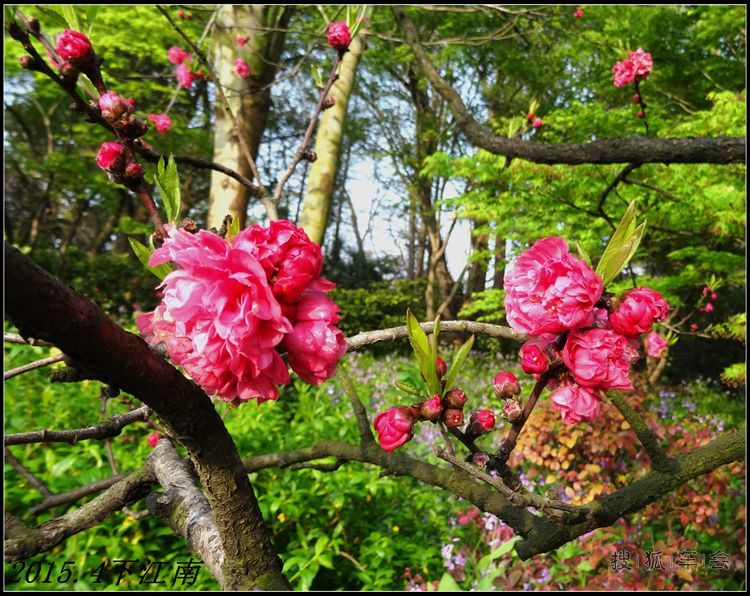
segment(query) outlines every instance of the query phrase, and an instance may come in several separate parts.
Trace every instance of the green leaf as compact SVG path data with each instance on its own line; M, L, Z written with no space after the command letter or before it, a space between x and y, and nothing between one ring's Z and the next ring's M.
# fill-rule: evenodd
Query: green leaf
M419 368L426 382L430 395L441 394L441 389L440 384L437 378L435 358L432 355L432 350L427 335L422 329L418 321L409 308L407 311L407 329L410 342L414 351Z
M473 334L457 351L444 378L445 386L445 391L450 390L459 370L460 370L467 358L475 340L475 336Z
M80 32L81 28L77 13L74 7L70 5L61 5L56 8L64 18L69 28Z
M311 72L314 83L317 88L322 89L325 87L325 83L323 81L323 76L321 72L319 67L315 66L311 66Z
M446 572L441 579L438 586L438 591L463 591L459 585L454 578L450 574Z
M50 8L40 5L36 5L34 10L44 15L46 21L49 21L50 25L58 26L63 28L67 28L68 24L65 18L60 14L59 10Z
M510 552L518 540L520 540L520 536L516 536L502 544L496 549L495 549L489 554L482 558L477 565L477 571L483 571L488 569L490 563Z
M90 36L93 29L93 25L95 21L99 8L99 5L93 4L89 5L86 16L87 30L87 35Z
M231 221L227 227L227 231L225 237L226 240L228 241L238 233L239 233L239 218L235 217L231 217Z
M438 354L438 341L440 330L440 315L437 315L433 323L433 332L430 338L430 344L432 360L436 363L436 359Z
M170 154L168 162L165 167L163 157L158 161L155 180L165 206L166 214L168 222L176 224L179 217L181 197L179 179L176 166L173 155Z
M395 385L400 389L405 392L420 398L425 398L424 394L419 389L408 383L400 381L394 381Z
M630 204L617 228L613 234L600 260L596 270L597 274L602 278L605 287L612 281L627 264L632 257L639 244L644 230L645 222L636 228L635 219L635 200Z
M152 251L147 247L133 238L128 238L129 242L134 253L145 267L160 279L163 279L174 269L167 263L156 266L149 266L148 262Z
M588 254L583 248L580 244L580 243L576 241L575 246L579 256L582 259L588 264L590 265L591 264L591 260Z

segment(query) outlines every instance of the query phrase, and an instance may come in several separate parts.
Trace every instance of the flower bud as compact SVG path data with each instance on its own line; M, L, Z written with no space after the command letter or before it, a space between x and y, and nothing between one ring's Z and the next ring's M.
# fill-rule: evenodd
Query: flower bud
M22 68L27 69L36 70L38 67L38 61L30 55L24 55L19 58L19 63Z
M418 405L420 409L420 413L423 418L432 422L436 422L439 418L443 410L441 400L439 395L433 395L432 397Z
M502 398L520 394L521 389L516 377L511 373L506 371L502 371L494 376L493 387L496 397Z
M454 388L447 392L445 396L444 400L445 406L449 408L462 409L467 400L465 393L459 388Z
M532 124L533 128L538 129L542 127L543 123L542 119L540 118L536 118L533 122Z
M40 31L40 25L39 21L36 17L31 16L27 20L28 25L30 30L34 32L35 33L39 33Z
M110 173L118 174L123 172L125 165L125 149L120 143L114 142L105 142L100 147L96 157L96 161L100 168Z
M471 463L475 466L480 468L484 468L486 466L490 459L488 454L484 452L477 452L472 455Z
M154 432L148 435L147 440L148 445L152 447L153 449L157 445L161 437L159 433Z
M702 295L705 296L710 293L714 291L713 290L711 287L707 286L705 286L702 291Z
M100 96L98 104L103 117L110 122L114 122L118 120L124 115L128 115L134 112L134 104L133 100L120 97L116 92L107 92Z
M247 42L249 38L248 37L238 36L236 39L236 44L240 46L244 46Z
M502 413L501 415L503 419L510 422L514 422L521 418L523 411L523 409L520 402L512 399L504 400Z
M645 116L643 111L638 111L637 113L637 117L642 119Z
M641 287L628 290L621 295L609 317L611 328L616 332L627 337L633 338L649 331L655 321L662 321L669 311L669 305L660 293L647 287Z
M351 34L348 25L342 21L337 22L333 22L329 24L327 39L328 44L335 49L340 50L345 50L349 45L351 41Z
M79 67L89 62L94 56L94 54L91 43L87 36L75 30L65 29L57 38L55 48L57 52L63 59L68 61L74 66Z
M468 432L475 437L480 436L489 432L495 427L495 417L493 412L489 410L481 410L471 415L470 419Z
M447 428L452 428L460 426L463 424L463 415L462 410L458 409L449 408L444 411L443 418L444 423Z
M531 375L544 373L548 368L548 359L545 353L535 340L529 340L520 348L521 364L523 372Z
M144 173L144 169L141 164L136 161L131 161L126 165L125 169L124 174L126 178L141 178Z
M633 102L634 104L638 104L641 100L640 95L637 93L633 95Z
M310 150L303 152L303 159L304 159L312 163L316 161L318 157L316 152L311 150Z
M334 106L335 102L335 100L333 96L328 96L324 101L322 104L321 109L324 110L328 109Z
M436 358L436 370L437 376L439 380L443 378L447 372L447 366L444 360L438 356Z
M531 121L534 120L535 116L536 115L532 112L527 115L527 120Z
M382 448L389 453L407 442L413 438L413 425L414 421L411 409L407 407L393 407L377 415L374 421L374 426L378 434L378 439Z
M715 293L711 293L710 296L711 300L716 301L718 297L719 296Z
M241 58L236 58L233 64L237 75L243 78L248 78L251 74L249 66L245 60Z
M714 310L714 306L711 302L707 302L704 306L700 308L700 312L710 313Z
M690 325L690 329L694 331L698 330L698 328L699 328L697 323L693 323Z
M581 7L577 7L574 13L574 17L577 19L580 19L583 15L583 11Z

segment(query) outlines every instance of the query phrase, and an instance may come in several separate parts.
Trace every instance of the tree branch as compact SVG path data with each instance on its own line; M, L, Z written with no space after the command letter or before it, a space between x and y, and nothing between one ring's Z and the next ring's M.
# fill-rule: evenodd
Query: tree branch
M128 476L127 472L101 480L96 481L68 492L49 496L40 503L29 510L31 515L37 515L55 507L71 503L91 494L107 489Z
M42 494L46 497L49 497L53 495L52 491L38 478L31 472L16 458L12 454L6 446L4 449L4 458L6 462Z
M21 374L62 361L65 357L65 355L61 353L44 358L18 367L4 372L4 380L7 380Z
M442 78L431 61L419 38L416 26L401 6L393 6L392 10L405 40L415 55L417 67L449 105L459 128L473 144L492 153L510 158L521 158L532 162L546 164L566 164L570 165L624 163L638 164L651 163L745 163L745 141L744 137L686 138L651 138L639 137L608 139L578 144L546 144L498 136L475 120L455 89Z

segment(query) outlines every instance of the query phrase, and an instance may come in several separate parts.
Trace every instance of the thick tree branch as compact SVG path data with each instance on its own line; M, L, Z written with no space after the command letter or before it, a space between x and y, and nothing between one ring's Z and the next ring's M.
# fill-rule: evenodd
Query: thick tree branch
M440 321L440 332L460 332L480 334L495 338L509 339L521 342L525 340L526 336L508 327L471 321ZM383 341L394 341L408 336L407 328L404 326L392 328L363 332L346 339L348 346L348 351L356 351L367 345ZM421 323L422 328L427 334L432 333L434 322Z
M133 395L152 408L169 434L186 447L194 463L217 522L226 556L224 567L225 589L263 587L267 589L284 589L289 585L281 573L281 564L270 541L258 505L234 444L213 404L200 388L155 354L142 339L123 330L90 301L68 288L15 249L5 245L6 316L18 327L21 334L52 342L73 359L82 363L101 380Z
M459 94L439 74L421 43L416 26L401 6L393 6L392 10L405 40L415 55L417 67L449 105L459 128L473 144L494 154L545 164L567 164L571 165L625 163L635 164L652 163L745 163L745 139L741 137L689 138L654 138L636 137L601 140L578 144L545 144L498 136L477 122L469 112Z
M61 442L74 444L82 440L111 438L119 435L124 427L135 422L148 420L151 414L151 410L147 405L123 414L118 414L103 422L80 429L60 431L42 429L37 431L4 435L4 445L8 446L33 443Z

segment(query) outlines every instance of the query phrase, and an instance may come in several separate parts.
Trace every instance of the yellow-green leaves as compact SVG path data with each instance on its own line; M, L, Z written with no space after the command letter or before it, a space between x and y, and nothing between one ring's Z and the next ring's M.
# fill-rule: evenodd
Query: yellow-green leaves
M452 388L453 383L459 371L466 360L473 345L475 337L473 334L465 343L460 346L452 360L451 364L444 378L445 387L448 389Z
M628 263L637 249L643 235L646 224L645 220L641 225L636 226L635 200L630 204L617 228L613 234L597 266L596 272L602 279L605 287L611 282Z
M163 279L174 269L167 263L156 266L149 266L148 262L153 249L150 249L138 241L132 238L128 238L130 244L134 253L141 263L150 271L160 279Z
M181 199L179 178L173 155L170 155L168 162L165 167L163 157L159 160L155 177L155 181L165 206L166 214L168 222L176 224L179 217Z
M441 394L442 390L440 383L437 377L436 366L436 353L434 353L434 345L430 343L426 334L422 329L418 321L411 311L407 309L407 330L410 342L414 351L420 371L425 379L430 395ZM439 323L436 319L436 327L439 327Z

